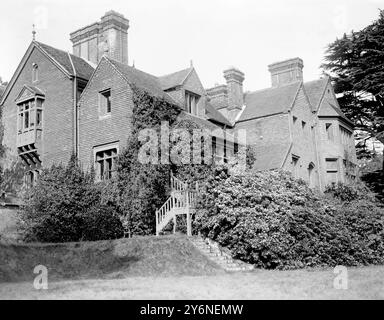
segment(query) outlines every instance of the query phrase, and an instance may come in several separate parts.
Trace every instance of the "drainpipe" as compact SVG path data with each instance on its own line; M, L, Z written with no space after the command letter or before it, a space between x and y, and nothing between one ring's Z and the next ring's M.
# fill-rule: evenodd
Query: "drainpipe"
M78 120L77 99L77 74L71 57L68 51L68 56L72 66L74 78L73 79L73 117L74 129L73 133L74 141L74 150L73 150L76 157L78 157L79 150L78 149Z
M314 124L313 126L314 130L314 137L313 137L315 144L315 150L317 161L317 169L318 183L320 191L320 192L324 191L322 190L321 171L321 166L318 147L318 139L317 141L318 136L321 137L321 135L316 131L320 130L317 120Z

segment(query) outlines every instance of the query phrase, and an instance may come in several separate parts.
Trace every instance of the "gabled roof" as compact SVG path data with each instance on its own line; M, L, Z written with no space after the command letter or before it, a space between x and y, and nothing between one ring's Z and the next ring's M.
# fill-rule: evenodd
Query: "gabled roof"
M183 85L189 74L192 72L193 68L191 67L186 69L185 69L166 75L158 77L159 80L161 84L162 90L166 90L174 87Z
M319 109L320 103L329 80L328 76L325 78L307 82L304 83L304 87L307 94L309 100L313 109L313 111L317 111Z
M328 101L324 99L321 103L319 110L318 116L321 117L325 118L330 117L335 117L335 116L340 118L346 122L352 127L354 127L354 123L349 119L346 116L341 110L341 109L334 105ZM327 110L327 108L332 110L335 112L334 114L322 113L322 111Z
M254 92L246 93L244 100L246 107L237 122L249 120L254 118L258 118L281 113L287 112L292 106L298 92L303 82L295 82L283 86L256 91Z
M45 94L41 90L36 87L27 85L24 85L20 91L15 101L22 101L26 99L28 99L32 97L37 96L45 97Z
M329 77L325 77L325 78L304 83L305 92L306 92L309 100L312 106L314 112L318 112L325 107L329 107L336 112L337 115L353 127L354 125L352 121L346 117L339 107L331 103L327 99L323 99L327 86L329 82ZM327 116L323 115L319 114L319 116Z
M163 91L160 82L157 77L139 70L135 68L119 62L107 57L102 58L105 59L111 63L115 68L123 77L130 85L134 85L141 89L142 89L154 96L165 98L169 103L177 104L168 94Z
M86 80L89 80L94 70L94 68L87 62L83 59L74 55L64 51L36 41L34 42L42 49L54 60L63 67L68 74L75 75L72 66L71 59L75 70L77 76Z
M36 41L32 41L29 46L17 68L3 94L0 101L0 105L3 103L11 89L12 89L15 82L32 52L35 48L41 52L60 70L69 78L73 77L75 72L77 76L86 80L89 80L94 70L94 68L87 62L83 59L75 56L66 52Z
M283 143L278 143L266 145L259 145L257 144L254 146L255 156L256 159L254 164L254 168L259 171L265 170L280 169L283 165L288 153L291 148L291 142L281 142Z
M227 118L218 111L207 101L205 105L206 115L209 120L215 121L226 125L232 127L232 125Z

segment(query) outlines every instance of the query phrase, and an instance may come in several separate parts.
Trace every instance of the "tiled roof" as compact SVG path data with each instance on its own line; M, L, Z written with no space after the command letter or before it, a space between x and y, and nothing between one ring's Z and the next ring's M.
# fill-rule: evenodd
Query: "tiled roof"
M183 110L178 117L179 120L187 119L191 120L195 122L199 125L210 130L215 130L219 128L221 128L220 127L207 120L204 119L193 115Z
M186 68L188 69L181 70L177 72L162 76L158 77L159 80L161 84L162 89L165 90L172 88L176 86L182 85L184 81L187 77L190 72L191 72L192 68Z
M232 127L232 125L227 118L218 111L207 101L205 105L206 115L209 120L212 120Z
M309 100L313 108L313 111L317 111L319 107L320 101L325 89L328 82L328 78L327 77L325 78L316 80L304 83L304 87L307 94Z
M293 103L297 93L301 85L301 82L297 82L274 88L270 88L253 92L246 93L244 99L246 107L243 112L238 121L243 121L248 120L253 118L257 118L279 113L286 112L291 107Z
M72 54L70 54L71 59L69 57L68 52L61 50L39 42L34 42L42 49L52 58L63 67L68 74L74 75L71 61L72 60L77 76L86 80L89 80L94 70L94 68L87 62L83 59Z
M255 157L256 159L254 165L255 170L261 171L262 170L266 170L277 169L281 168L286 157L292 145L288 142L285 143L279 143L267 145L255 145Z
M152 75L139 70L135 68L119 62L110 58L106 58L123 76L129 84L134 85L138 87L155 96L164 98L171 103L176 104L176 103L168 94L164 92L161 86L160 82L158 78Z
M160 78L157 77L124 64L110 58L106 59L123 75L127 82L136 86L142 89L155 96L165 98L169 102L178 105L180 105L166 93L163 88ZM225 117L211 106L208 106L207 110L208 112L208 118L220 123L225 124L230 126L231 124ZM215 129L217 126L204 119L185 113L182 117L186 117L190 116L199 123L209 128Z

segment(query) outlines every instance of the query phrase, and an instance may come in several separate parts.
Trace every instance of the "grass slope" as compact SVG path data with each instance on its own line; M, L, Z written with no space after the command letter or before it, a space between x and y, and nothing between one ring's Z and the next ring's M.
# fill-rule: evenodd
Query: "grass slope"
M36 265L45 265L48 269L49 280L88 279L111 279L135 276L156 276L209 275L223 272L217 265L209 260L203 255L183 236L165 236L161 237L143 237L105 241L75 243L55 244L0 244L0 282L32 281L36 275L32 271Z

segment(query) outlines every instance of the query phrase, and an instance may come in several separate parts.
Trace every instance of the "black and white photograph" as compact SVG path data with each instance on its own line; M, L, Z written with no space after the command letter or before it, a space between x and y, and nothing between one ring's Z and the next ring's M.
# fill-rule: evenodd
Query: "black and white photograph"
M136 301L129 309L135 319L191 318L251 319L250 302L258 300L384 300L384 4L382 0L93 0L13 0L0 5L0 300L115 300Z

